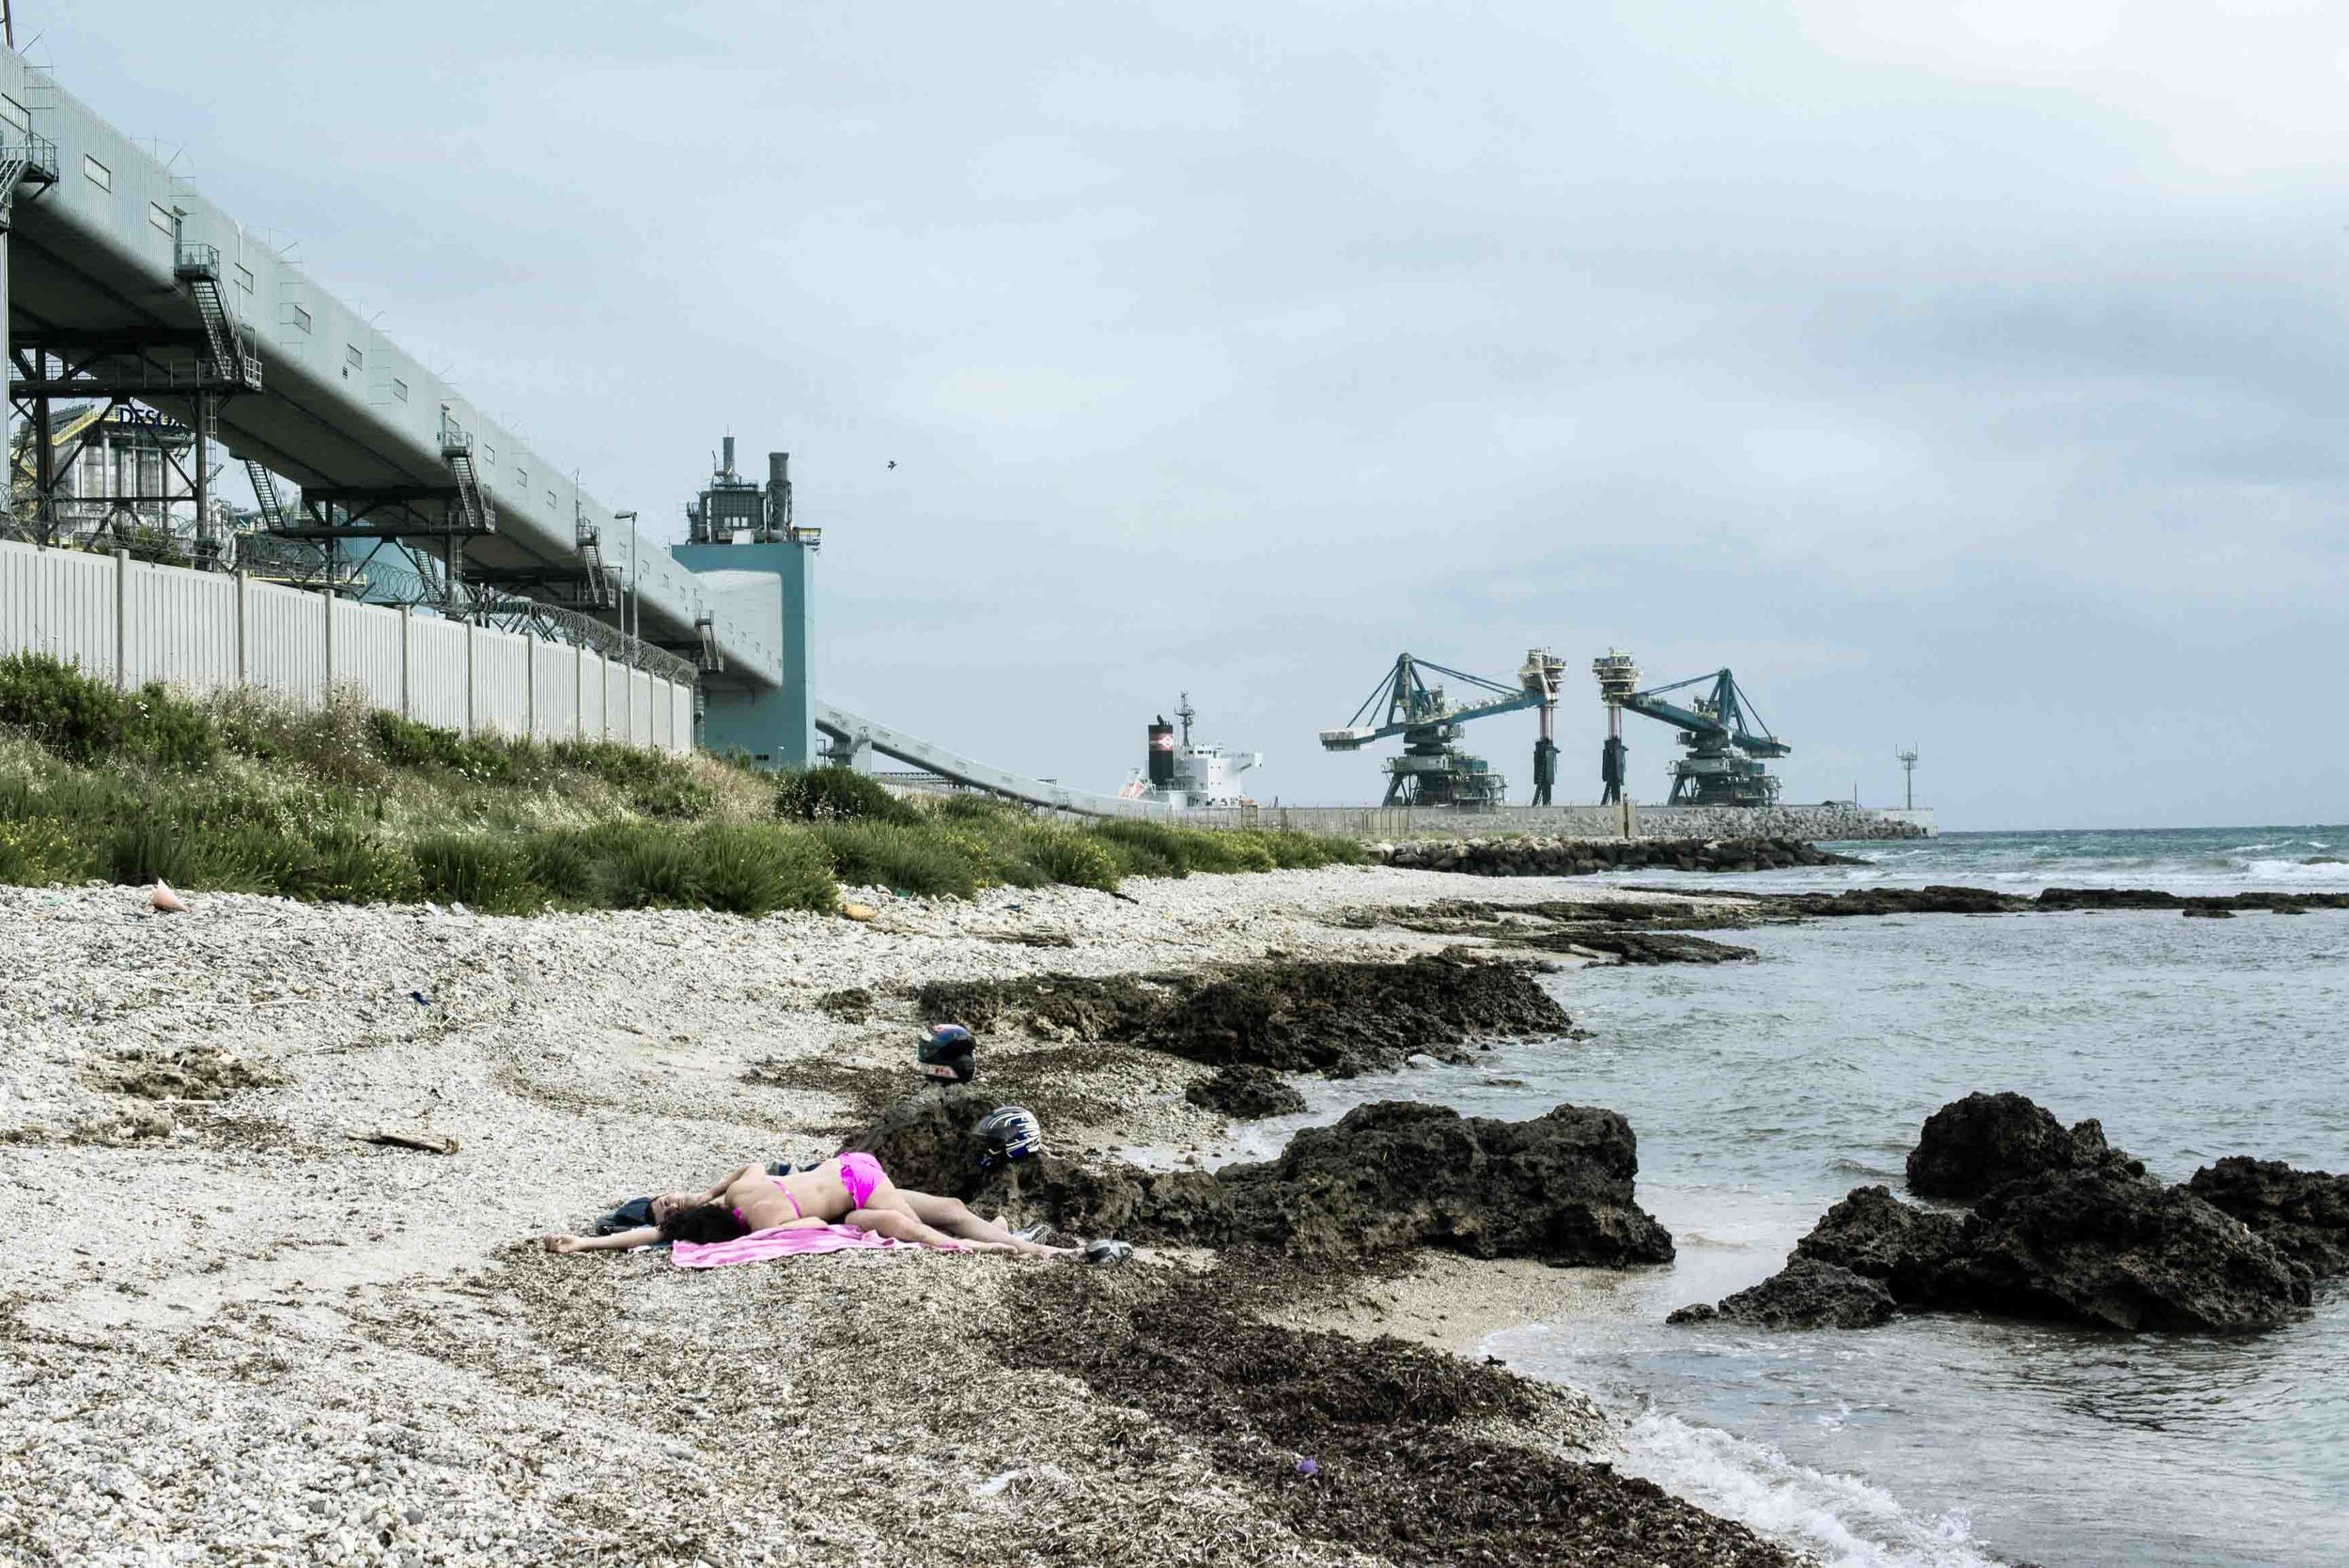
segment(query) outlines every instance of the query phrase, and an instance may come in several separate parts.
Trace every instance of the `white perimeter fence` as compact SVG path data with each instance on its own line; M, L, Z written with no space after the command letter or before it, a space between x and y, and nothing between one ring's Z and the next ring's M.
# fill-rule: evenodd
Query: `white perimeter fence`
M134 562L122 552L106 555L0 541L0 653L48 653L128 691L152 681L198 691L241 684L303 706L320 705L331 691L350 691L369 706L466 735L494 733L542 739L606 740L679 753L692 747L693 690L573 646L396 609L366 605L251 579Z

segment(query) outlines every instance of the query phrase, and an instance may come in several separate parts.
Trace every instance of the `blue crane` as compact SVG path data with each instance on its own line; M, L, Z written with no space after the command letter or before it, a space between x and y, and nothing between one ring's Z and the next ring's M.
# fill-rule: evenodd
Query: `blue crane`
M1771 734L1728 668L1722 670L1639 692L1608 689L1608 672L1601 670L1602 692L1608 703L1679 727L1688 756L1673 763L1670 804L1766 806L1777 800L1781 781L1767 773L1763 761L1789 755L1793 747ZM1603 764L1603 778L1611 789L1620 785L1624 759L1619 741L1610 737L1609 753ZM1672 693L1710 682L1710 691L1681 703L1664 700Z
M1321 744L1330 752L1353 752L1389 737L1403 737L1405 751L1388 761L1389 783L1383 803L1490 809L1505 803L1506 779L1481 758L1463 753L1456 744L1458 727L1472 721L1532 708L1540 710L1542 724L1534 756L1535 803L1547 803L1555 771L1554 711L1563 661L1539 649L1530 651L1516 686L1435 664L1403 652L1346 727L1319 732ZM1455 707L1440 685L1428 685L1423 671L1464 684L1485 698Z

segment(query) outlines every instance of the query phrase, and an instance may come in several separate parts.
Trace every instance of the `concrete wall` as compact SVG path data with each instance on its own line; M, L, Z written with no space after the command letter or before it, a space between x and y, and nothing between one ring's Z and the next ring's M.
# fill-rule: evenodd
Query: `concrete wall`
M109 556L0 541L0 654L29 651L52 654L125 690L154 681L197 691L241 684L304 706L323 702L330 691L348 691L367 705L459 733L618 741L678 753L692 748L693 690L609 661L584 649L408 612L334 599L320 593Z
M1901 820L1892 813L1838 803L1811 806L1781 806L1764 808L1643 806L1637 810L1640 836L1662 838L1782 837L1815 842L1891 839L1932 836L1930 821L1921 824Z

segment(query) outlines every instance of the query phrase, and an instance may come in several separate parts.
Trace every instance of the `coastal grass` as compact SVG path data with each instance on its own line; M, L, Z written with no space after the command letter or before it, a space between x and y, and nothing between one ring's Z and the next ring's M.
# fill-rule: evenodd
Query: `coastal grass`
M988 887L1071 886L1114 892L1123 878L1302 868L1363 860L1358 842L1272 831L1213 831L1138 820L1067 824L989 797L908 798L846 768L817 767L768 774L708 753L677 756L612 744L464 736L339 699L307 709L241 691L195 697L155 685L125 693L46 655L0 656L0 884L54 885L101 880L361 904L431 900L496 914L607 908L709 908L749 915L836 908L843 884L921 897L969 897Z

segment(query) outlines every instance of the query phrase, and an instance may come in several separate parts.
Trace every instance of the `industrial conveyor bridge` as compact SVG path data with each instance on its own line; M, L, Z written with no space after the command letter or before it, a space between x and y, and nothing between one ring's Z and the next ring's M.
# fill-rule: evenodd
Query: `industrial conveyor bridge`
M780 618L752 577L725 570L706 581L637 535L634 513L614 510L318 283L310 273L11 50L0 50L0 225L6 228L0 349L19 411L44 418L57 401L128 397L163 410L250 465L265 519L278 531L325 540L392 539L453 563L463 578L578 611L615 613L617 598L602 591L622 561L634 563L637 630L648 643L698 655L705 683L770 692L791 677L780 649L762 633ZM1165 807L1076 790L992 767L819 702L812 718L844 761L874 751L974 787L1052 809L1106 815L1163 815ZM300 487L300 512L276 492L271 474ZM208 464L210 441L198 440L197 463Z

